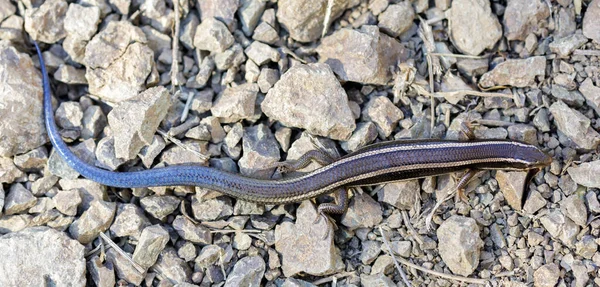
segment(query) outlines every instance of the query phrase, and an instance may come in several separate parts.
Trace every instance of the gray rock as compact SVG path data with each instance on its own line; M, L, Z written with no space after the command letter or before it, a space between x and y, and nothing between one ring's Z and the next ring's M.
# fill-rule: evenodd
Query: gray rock
M600 134L592 128L590 119L586 117L578 111L570 108L566 104L561 101L557 101L550 106L550 111L554 118L555 123L559 132L563 133L567 137L575 144L577 148L588 150L595 150L600 142Z
M382 255L377 257L377 258L373 264L371 270L371 274L390 274L394 269L394 262L391 256L387 255Z
M245 64L245 72L244 77L248 83L256 83L260 74L260 69L257 64L253 61L249 59L248 58Z
M496 178L499 187L505 199L510 206L515 210L520 211L523 207L522 205L526 182L527 173L519 171L504 171L500 170L496 172Z
M12 159L3 157L0 157L0 183L12 183L17 179L26 175L23 173L14 163Z
M278 82L280 78L279 71L275 69L267 68L263 68L260 72L259 77L258 75L257 83L260 89L261 93L265 93L265 94Z
M79 206L82 202L82 198L79 191L76 189L71 189L67 190L60 190L52 199L57 210L63 214L69 216L74 216L77 214L77 210Z
M302 0L284 0L278 2L277 19L282 26L290 33L290 37L295 40L301 42L311 42L318 39L323 31L323 27L328 0L312 0L308 1ZM335 1L331 10L330 19L330 23L342 15L343 11L358 4L359 1L349 0Z
M132 0L107 0L116 11L117 12L123 15L128 15L130 10L129 6L130 7Z
M189 13L181 22L179 38L180 41L186 49L190 50L194 50L194 43L193 43L196 32L197 27L200 23L198 16L194 13Z
M9 17L9 16L14 15L16 11L16 7L10 2L2 2L0 5L0 21L2 21Z
M211 89L204 89L194 94L194 98L193 98L191 106L191 110L195 111L196 113L201 114L211 109L213 103L214 91Z
M89 260L87 264L87 270L89 273L91 278L98 287L110 287L115 286L116 282L115 278L115 274L113 266L110 262L103 263L99 256L95 256Z
M259 0L242 0L239 8L238 13L239 18L242 25L242 30L246 36L251 36L261 17L266 7L266 2Z
M111 224L110 230L114 236L119 237L123 237L130 236L134 238L138 238L146 226L150 226L150 223L146 216L144 215L143 210L134 204L123 203L117 203L117 207L115 219L112 225Z
M60 179L59 184L63 190L77 189L82 197L82 202L79 209L79 212L86 210L90 207L91 203L97 200L105 201L109 199L106 190L106 186L100 184L90 180L86 179L77 179L73 180L65 179Z
M592 259L592 258L595 254L598 248L598 243L597 245L595 236L591 235L585 235L579 240L575 243L576 253L581 256L587 259Z
M187 241L184 243L178 248L177 253L178 256L187 262L194 260L197 256L196 252L196 248L194 244L190 242Z
M340 140L348 139L355 128L354 120L348 102L346 93L327 65L321 64L298 64L288 70L268 93L261 105L262 110L268 117L281 122L284 126L302 128L313 134Z
M372 286L387 287L391 287L398 286L388 277L384 275L386 274L381 273L370 275L369 275L362 273L360 276L360 282L362 286Z
M191 282L192 275L192 271L185 261L179 258L175 250L171 247L168 247L163 250L159 256L158 260L155 265L157 269L161 270L161 274L166 277L170 281L176 283L182 283Z
M568 58L571 53L582 46L588 41L586 37L579 33L574 33L574 34L558 39L549 44L549 47L552 52L557 54L560 58Z
M65 233L46 227L34 227L18 232L5 235L0 237L0 252L4 258L0 262L0 286L45 286L50 282L59 286L85 286L86 282L85 271L84 247L78 242L68 237Z
M76 220L73 223L69 228L69 234L83 244L89 243L97 237L99 233L107 230L112 222L115 214L116 204L113 202L107 202L98 200L91 203L90 207Z
M217 245L207 245L202 248L195 260L195 264L197 268L205 269L212 265L220 263L219 261L225 257L225 250L221 247Z
M595 110L597 115L600 115L600 88L594 85L591 78L588 78L582 82L579 88L579 90L585 98L587 105Z
M287 152L290 147L290 142L292 133L292 129L285 127L281 127L277 129L275 133L275 137L284 152Z
M393 37L397 37L408 30L413 24L415 13L411 2L399 2L401 3L389 5L385 11L378 16L378 25L383 31L387 33Z
M144 43L147 41L145 35L141 29L133 25L127 21L112 21L107 24L105 29L99 32L96 36L91 39L86 48L84 63L91 69L102 68L106 69L114 62L125 53L129 45L135 42ZM114 37L115 33L118 33L119 37ZM94 53L97 51L102 51L102 53Z
M600 170L600 161L591 161L593 162L583 163L578 166L572 166L567 169L567 171L572 179L578 184L588 187L593 187L600 188L600 180L597 175Z
M59 81L64 83L76 85L77 84L87 84L87 81L85 77L85 70L76 68L70 65L63 64L59 66L59 67L54 74L54 78Z
M387 203L401 209L409 210L412 209L419 196L420 185L418 180L410 180L408 181L394 182L384 185L382 189L379 190L378 195L378 201Z
M132 260L147 270L150 266L154 265L160 253L162 252L170 238L167 230L163 227L159 225L152 225L152 226L145 227L140 236L138 243L132 256Z
M107 119L105 115L100 107L95 105L92 105L85 109L83 115L82 122L83 126L81 132L81 136L83 139L96 138L103 130L107 123Z
M573 246L574 241L580 229L572 220L564 216L560 210L554 209L547 214L540 218L540 222L545 229L554 237L560 239L565 245L569 246Z
M251 119L254 115L256 98L259 90L258 85L248 83L233 87L227 88L220 94L216 98L211 109L213 116L218 117L223 123L231 123L239 121L243 119Z
M100 8L93 6L85 6L74 3L70 3L64 19L64 29L68 35L77 39L86 40L90 40L97 30L98 25L100 22Z
M263 277L266 267L264 260L259 256L249 256L243 258L237 262L234 266L232 271L228 276L224 286L226 287L241 286L261 286L261 281Z
M478 266L482 247L484 244L480 238L479 229L475 220L470 218L454 215L441 224L437 231L439 251L443 261L454 273L466 276L470 275Z
M7 41L0 41L0 74L4 75L4 87L0 92L0 128L0 133L3 139L0 143L0 157L9 157L27 152L42 145L47 142L42 114L42 95L41 78L31 59L28 55L19 52ZM0 182L6 182L12 176L0 171ZM0 162L0 170L7 170L4 164Z
M115 156L126 160L133 159L144 145L150 144L153 139L154 134L160 123L164 118L171 105L169 93L164 87L156 87L147 90L141 93L136 97L121 103L110 112L107 117L114 136Z
M38 199L32 195L33 194L20 183L14 183L10 188L4 200L4 215L11 215L25 212L32 207L36 205Z
M182 216L177 216L172 223L173 227L182 238L196 244L212 244L212 235L210 231L205 227L201 225L196 225L192 222L186 218Z
M571 195L560 202L561 211L576 224L584 228L587 226L588 215L583 196L583 194L576 193Z
M238 69L240 65L246 61L246 57L245 57L243 49L241 45L236 43L228 49L221 53L217 53L215 56L215 63L217 70L221 71L231 69Z
M243 155L238 162L240 172L244 175L259 178L270 178L274 169L272 168L265 168L271 166L280 159L280 153L274 135L266 125L261 124L256 126L247 127L244 132L242 143L243 151Z
M252 241L252 239L248 234L244 233L236 233L233 242L232 247L237 250L244 251L242 250L247 250L251 247Z
M370 99L365 106L362 112L362 115L365 120L375 123L380 136L383 138L389 137L396 127L399 121L404 118L404 115L400 109L394 105L388 97L384 96L378 96Z
M594 213L600 213L600 203L598 200L596 193L592 190L590 190L586 195L586 201L590 211ZM2 205L1 203L0 206Z
M14 164L20 169L29 172L42 170L46 165L48 158L48 153L45 147L41 146L28 152L24 154L15 156L14 159Z
M547 132L550 131L550 123L548 113L548 109L543 108L538 111L534 117L533 122L534 126L538 129L543 132Z
M114 268L118 277L119 278L137 286L139 286L145 277L145 274L140 273L128 259L118 252L113 248L111 248L106 251L106 261L111 263Z
M406 258L410 257L410 256L412 252L412 242L410 241L392 241L390 244L393 253L403 257Z
M569 105L577 107L581 107L585 101L585 99L581 93L575 90L576 91L570 91L568 90L564 87L557 85L553 85L550 92L552 96L560 100Z
M98 143L95 153L96 157L98 161L97 166L106 169L115 171L121 165L127 161L116 157L115 153L114 142L114 136L109 136L101 139Z
M341 218L341 224L342 224L352 230L360 228L371 228L381 223L383 214L381 207L367 192L355 192L354 196L349 203L348 208Z
M164 34L157 30L149 26L142 26L141 28L145 35L147 40L146 45L153 51L155 55L160 55L166 51L167 58L166 59L159 56L159 61L171 64L173 60L171 52L172 41L169 35ZM150 3L154 1L147 1L143 3Z
M191 205L194 218L200 221L211 221L231 216L233 213L233 208L231 200L229 197L219 197L206 200L201 195L197 194L198 195L193 196Z
M313 204L309 201L304 201L298 208L296 212L297 219L295 224L287 221L277 226L275 230L275 248L281 254L282 260L282 269L283 273L286 277L290 277L301 272L317 276L334 273L344 268L339 251L335 246L333 240L334 233L331 229L331 226L324 220L318 221L315 225L315 219L319 216ZM314 240L314 238L322 238L322 240ZM314 262L319 262L319 264L314 264Z
M156 0L154 1L144 1L140 6L141 14L141 18L142 22L150 25L162 33L170 33L173 26L175 14L173 10L167 8L166 1L162 0ZM182 5L183 13L184 15L189 13L185 11L190 8Z
M536 32L540 29L539 23L550 16L549 6L544 1L529 1L525 2L516 0L510 0L507 4L504 14L505 35L508 41L521 40L525 40L528 34Z
M475 77L480 76L487 72L489 68L487 59L459 59L457 62L457 67L460 72L464 75L468 77Z
M51 0L45 1L39 7L35 8L26 9L24 17L25 29L30 36L36 41L48 43L55 43L66 37L66 32L64 26L64 21L68 6L66 1L62 0Z
M146 168L150 168L156 157L162 152L166 145L165 141L162 137L158 135L154 135L151 143L141 149L138 155L141 159L143 164Z
M38 214L38 216L45 216L41 214L51 214L47 217L54 217L57 212L55 211L57 210L49 211L51 210L55 207L52 198L47 197L38 198L34 206L30 208L27 212L31 214Z
M193 81L187 83L185 87L192 88L201 88L205 87L209 79L212 75L215 65L214 57L208 56L203 59L199 66L199 70L197 75L193 79Z
M203 154L207 154L207 148L208 144L207 142L192 140L182 140L182 146L172 146L164 151L163 152L160 158L160 162L168 165L197 163L200 164L205 164L206 158L199 155Z
M23 40L23 18L14 14L9 15L0 25L0 39L9 41L18 42ZM4 12L8 12L15 7L9 2L4 2L7 10ZM7 8L12 6L13 8Z
M581 261L582 260L578 260L574 262L573 262L571 266L571 269L575 278L575 282L574 286L581 287L587 286L587 284L590 278L588 269L587 268L587 264Z
M230 30L234 30L235 18L235 14L240 4L238 0L208 0L206 1L199 1L197 7L199 6L200 13L202 22L203 21L208 18L214 18L224 23Z
M363 264L368 265L369 265L375 261L379 255L381 251L381 249L382 243L377 241L372 241L368 240L370 241L363 241L362 243L362 247L359 259Z
M69 166L67 162L53 149L48 160L48 168L51 174L55 175L62 178L69 179L76 179L79 175L79 173ZM95 165L96 158L94 153L95 147L95 143L92 138L81 142L70 149L74 154L85 162L91 165Z
M483 87L501 86L505 85L519 87L535 86L535 78L538 76L545 76L546 62L546 58L543 56L537 56L524 59L505 60L506 61L497 65L493 70L488 72L481 77L479 84Z
M264 213L265 211L265 206L261 204L246 201L242 200L237 200L234 207L233 212L234 215L260 215Z
M253 41L251 45L247 47L244 51L248 58L255 62L259 66L271 62L275 62L275 63L279 61L281 56L277 50L273 48L266 44L257 41Z
M324 38L316 50L320 57L320 61L328 64L336 75L343 81L349 81L368 84L386 85L392 78L392 74L389 67L404 61L408 58L408 52L398 41L384 34L380 33L378 26L363 26L360 30L342 29L335 32L331 35Z
M502 28L496 16L491 10L489 2L477 0L461 0L452 2L452 7L447 14L449 22L450 38L458 50L470 55L478 55L486 49L491 49L502 36Z
M583 35L592 40L596 43L600 43L600 24L597 20L599 19L600 15L600 0L594 0L589 3L585 14L583 18L583 26L582 24L583 31Z
M178 208L181 201L180 199L174 196L167 195L165 196L152 195L140 199L140 204L142 208L156 219L163 220L174 211Z
M560 270L557 265L553 263L548 264L544 265L536 270L533 275L534 282L535 286L544 287L551 287L555 286L558 281L560 277Z
M234 37L229 31L226 25L222 22L216 19L207 17L208 18L203 18L201 24L197 27L194 39L194 46L198 49L218 53L222 52L229 48L235 41Z
M252 36L252 39L258 41L268 44L274 44L280 40L279 35L277 29L265 22L261 22L254 30L254 32Z
M0 218L0 234L12 233L17 232L26 228L32 225L33 216L26 214L19 215L6 215Z
M64 50L74 62L79 63L84 63L85 55L85 49L88 42L87 40L84 40L75 36L68 35L62 42L62 46ZM87 82L87 78L85 81Z

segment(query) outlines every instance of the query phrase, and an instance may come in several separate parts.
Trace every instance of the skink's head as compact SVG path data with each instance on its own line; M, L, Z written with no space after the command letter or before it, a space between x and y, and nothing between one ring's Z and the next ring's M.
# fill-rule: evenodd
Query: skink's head
M518 147L513 151L515 152L514 157L520 161L522 165L522 168L527 170L534 169L542 169L552 163L552 157L547 154L537 147L532 145L521 143L517 143Z

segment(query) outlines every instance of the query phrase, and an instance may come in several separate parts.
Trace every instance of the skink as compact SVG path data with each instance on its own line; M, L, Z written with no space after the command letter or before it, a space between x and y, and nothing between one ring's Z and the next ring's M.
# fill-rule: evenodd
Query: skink
M45 124L49 138L55 149L70 166L86 178L108 186L127 188L162 186L197 186L217 191L230 196L248 201L266 204L281 204L305 200L346 187L372 185L403 180L433 176L465 170L505 169L526 171L539 169L551 163L551 158L535 146L511 140L494 140L466 142L435 140L401 141L391 141L371 145L340 158L318 169L298 177L274 180L266 180L251 178L208 167L198 166L178 165L133 172L117 172L101 169L86 163L73 154L60 136L54 119L49 81L44 61L37 43L35 43L42 73ZM342 211L326 205L319 209L326 212L338 212Z

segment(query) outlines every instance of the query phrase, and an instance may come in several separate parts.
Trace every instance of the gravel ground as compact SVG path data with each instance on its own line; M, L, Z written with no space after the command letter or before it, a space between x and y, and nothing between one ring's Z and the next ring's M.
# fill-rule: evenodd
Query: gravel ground
M600 200L600 160L597 153L600 135L600 0L452 0L201 0L197 1L131 0L0 0L0 255L0 286L408 286L600 286ZM107 187L82 177L55 152L47 138L43 120L41 76L31 39L41 44L54 95L55 117L63 138L87 163L109 170L128 172L181 164L205 165L255 178L291 177L320 167L314 162L302 170L282 175L274 171L277 162L296 159L317 147L337 157L384 140L439 138L465 140L460 126L469 122L477 139L511 139L537 145L555 160L529 182L524 171L487 171L479 173L467 187L468 201L442 200L454 193L461 173L352 189L348 211L333 218L336 228L324 220L317 221L316 204L332 200L331 196L284 206L262 205L237 200L208 189L176 186L126 189Z

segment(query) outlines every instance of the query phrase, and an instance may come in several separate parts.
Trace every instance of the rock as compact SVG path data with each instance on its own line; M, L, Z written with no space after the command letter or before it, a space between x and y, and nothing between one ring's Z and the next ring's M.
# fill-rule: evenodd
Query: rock
M553 263L548 264L544 265L539 268L535 271L533 275L534 279L534 283L536 287L552 287L557 284L560 277L560 271L557 265Z
M171 247L167 247L161 252L155 265L157 269L161 270L161 274L165 276L170 282L181 283L190 282L192 275L192 271L185 261L184 261L178 257L176 251Z
M350 200L347 211L342 215L341 222L342 224L352 230L360 228L371 228L381 223L383 214L381 207L368 193L363 192L359 192L354 194L354 197Z
M16 215L4 216L0 218L0 234L12 233L17 232L26 228L32 225L33 216L26 214L22 214L20 215Z
M18 155L14 157L14 163L19 169L30 172L35 171L39 171L43 170L46 165L48 158L48 153L45 147L41 146L28 152L24 154Z
M365 106L362 112L362 115L365 120L375 123L380 136L383 138L389 137L395 128L400 120L404 118L403 112L391 102L389 98L385 96L378 96L370 99Z
M459 59L457 62L457 67L460 72L469 78L483 75L484 73L488 71L488 60L484 59Z
M162 0L155 0L153 1L144 1L140 6L142 23L148 24L162 33L171 33L171 30L174 24L174 18L175 14L173 10L167 8L166 1ZM185 7L179 8L184 10L183 13L184 15L188 13L186 10L190 8Z
M114 236L123 237L130 236L134 238L138 238L146 226L150 226L150 223L146 216L144 215L143 210L134 204L125 204L117 203L117 207L115 219L113 223L110 228L110 230Z
M383 188L378 191L378 201L387 203L391 205L395 206L400 209L411 210L415 204L419 197L420 184L418 180L407 180L409 181L393 182L389 183L383 186Z
M69 216L74 216L77 214L77 210L79 206L82 202L82 198L79 191L76 189L70 189L68 190L59 190L58 192L52 199L57 210L63 214Z
M561 211L576 224L584 228L587 226L588 215L583 196L583 194L577 194L577 193L569 196L561 201Z
M142 147L151 143L157 128L166 115L171 105L169 93L164 87L156 87L147 90L141 93L136 97L123 102L112 110L107 117L114 136L115 156L126 160L133 159L141 149Z
M281 56L277 50L273 48L266 44L256 41L255 41L246 48L244 52L248 57L250 59L259 66L263 65L270 62L274 62L275 63L279 61Z
M228 276L224 286L226 287L241 286L261 286L261 281L263 277L266 267L264 260L259 256L249 256L241 259L234 265L233 269Z
M78 242L68 237L65 233L46 227L33 227L22 231L9 234L0 237L0 253L4 259L0 261L0 286L45 286L50 282L59 286L85 286L86 282L85 272L86 273L84 253L84 247Z
M523 40L531 33L537 32L541 29L540 24L544 20L550 16L549 8L546 2L538 0L530 1L509 0L506 7L504 14L505 35L508 41Z
M481 249L484 244L480 238L479 229L475 220L470 218L454 215L441 224L437 231L439 252L445 264L455 273L465 276L470 275L477 267L479 263Z
M87 45L83 62L87 67L86 76L90 93L106 100L117 103L132 98L145 88L146 81L151 74L154 67L154 53L148 46L144 44L147 40L142 30L125 21L111 21L104 30L100 31ZM130 71L131 66L137 68ZM118 33L119 37L113 37Z
M220 94L216 98L211 109L213 116L217 117L224 123L231 123L254 117L256 99L259 89L257 84L246 83L235 87L231 87L226 89Z
M538 144L537 143L537 131L535 127L529 125L523 124L517 124L507 127L509 137L510 139L527 143L534 145Z
M557 85L553 85L551 91L551 95L556 98L559 99L565 103L576 107L581 107L585 101L585 99L582 94L575 90L576 91L570 91L568 90L564 87Z
M496 180L498 181L498 185L506 200L509 205L514 209L518 211L522 210L523 197L526 185L527 172L513 171L504 171L500 170L496 172Z
M198 194L192 197L192 203L191 205L194 218L200 221L213 221L219 219L228 217L233 214L233 208L231 200L229 197L221 197L209 199L208 200L204 199Z
M106 125L107 123L107 119L105 115L99 106L93 105L85 109L83 116L82 122L83 126L81 132L81 138L86 139L94 138L98 137Z
M377 129L375 124L371 122L359 122L357 126L352 135L348 140L341 143L341 147L347 152L352 152L357 150L367 145L372 142L377 138L378 134Z
M209 18L214 18L224 23L230 30L234 30L235 18L235 14L239 6L239 0L208 0L206 1L199 1L197 7L199 7L200 15L202 21Z
M30 151L46 143L47 139L42 115L42 95L41 78L30 57L24 53L20 53L7 41L0 41L0 72L3 76L3 84L4 88L0 90L0 126L0 133L4 139L0 141L0 157L10 157ZM11 182L15 179L8 181L11 176L0 171L0 182ZM0 163L0 170L7 170L8 165Z
M380 255L375 261L372 266L371 273L372 274L390 274L394 269L394 262L391 256L387 255Z
M380 33L377 26L370 26L366 25L359 30L343 29L336 31L331 35L324 38L316 50L320 57L320 61L327 63L335 74L343 81L349 81L367 84L386 85L392 78L392 74L389 67L395 67L399 63L405 61L408 57L408 52L398 41L384 34Z
M34 40L47 43L55 43L66 37L66 32L64 26L64 21L68 6L66 1L62 0L51 0L42 2L38 8L34 8L26 9L24 18L25 22L25 29L32 38Z
M266 93L278 82L280 78L279 71L275 69L265 68L263 68L260 72L259 77L258 75L257 83L260 89L261 93Z
M449 11L447 16L449 21L450 38L458 50L470 55L478 55L486 49L491 49L502 36L502 29L498 20L491 10L489 2L478 0L460 0L452 2L452 7Z
M5 1L0 4L0 21L2 21L9 17L9 16L14 15L16 11L16 7L10 2L9 1Z
M268 44L274 44L278 42L280 38L277 29L275 28L271 25L265 22L261 22L255 29L253 35L252 34L252 39L258 41Z
M228 49L221 53L217 53L215 56L215 64L217 69L222 71L232 69L238 69L240 65L246 61L246 58L244 54L244 51L241 45L236 43Z
M523 211L527 213L528 214L533 214L542 208L546 206L546 201L538 191L531 191L529 196L526 201L523 207Z
M596 43L600 43L600 24L597 20L599 19L600 15L600 0L593 0L588 4L586 12L583 18L583 35L592 40Z
M106 262L103 264L99 256L96 255L88 261L87 266L87 271L89 272L90 276L95 284L99 287L110 287L115 286L116 283L114 269L110 262Z
M118 277L119 278L137 286L139 286L146 275L141 273L142 270L138 271L130 261L132 259L127 258L113 248L111 248L106 251L106 261L110 263L114 268Z
M221 247L217 245L208 245L204 246L195 259L195 264L197 267L205 269L215 264L219 263L220 260L225 257L225 250Z
M69 84L77 85L78 84L87 84L87 81L85 77L85 70L81 69L77 69L70 65L61 64L55 73L54 78L58 81Z
M585 235L580 240L575 243L576 253L581 256L587 259L592 259L592 258L595 254L598 248L598 245L595 240L596 240L595 236L589 235Z
M585 98L587 105L595 110L597 115L600 115L600 87L596 87L593 83L591 78L587 78L587 79L583 81L579 87L579 90Z
M180 32L179 39L185 48L189 50L194 50L194 43L193 43L197 28L200 23L198 16L194 13L189 13L181 22Z
M166 145L165 141L162 137L158 135L154 135L151 143L141 149L138 155L142 161L143 165L147 168L150 168L156 157L162 152Z
M106 201L108 200L108 196L106 190L106 186L100 184L87 179L77 179L73 180L65 179L60 179L59 184L64 190L77 189L82 198L82 202L79 209L79 212L86 210L90 207L91 203L97 200Z
M196 225L192 222L186 218L182 216L177 216L172 223L173 227L182 238L197 244L212 244L212 235L210 231L205 227L201 225Z
M563 133L567 137L575 144L577 148L588 150L595 150L600 142L600 134L593 129L590 125L591 123L590 119L586 117L578 111L570 108L566 104L561 101L557 101L550 106L550 111L554 118L555 123L559 132Z
M72 168L68 164L63 157L58 154L55 149L53 149L48 160L48 169L52 175L67 179L76 179L80 174ZM96 159L94 154L94 150L96 149L95 143L93 139L88 139L72 147L71 150L76 156L88 164L95 165Z
M505 85L519 87L523 87L534 86L536 76L545 76L546 62L546 58L543 56L537 56L524 59L505 60L506 61L497 65L493 70L486 73L480 79L479 84L483 87L501 86Z
M70 3L66 12L66 15L64 19L64 29L68 35L77 39L87 41L91 39L96 33L98 25L100 22L100 8L95 6L85 6L74 3Z
M582 46L588 41L586 37L579 33L574 33L574 34L558 39L550 43L549 47L552 52L557 54L560 58L568 58L571 53Z
M64 102L59 105L56 111L55 116L57 125L65 129L80 129L83 116L83 112L79 103L75 102Z
M69 234L83 244L89 243L97 237L99 233L107 230L112 222L115 214L116 204L113 202L107 202L98 200L93 202L87 210L76 220L72 224L69 228Z
M140 204L143 209L155 218L156 218L162 221L170 214L178 208L181 201L180 199L174 196L169 195L165 196L152 195L145 197L140 200Z
M157 30L149 26L142 26L141 28L145 35L147 39L147 45L154 53L154 55L160 55L166 51L166 55L168 55L166 59L159 57L159 61L163 62L172 63L172 59L171 48L172 43L171 39L168 35L164 34ZM146 3L150 3L153 1L147 1Z
M362 286L374 286L387 287L391 287L398 286L388 277L384 275L386 274L381 273L370 275L369 275L362 273L360 276L360 281Z
M98 162L95 164L99 167L110 170L115 171L124 163L127 161L116 157L115 153L114 142L114 136L109 136L101 139L98 143L95 153Z
M401 3L389 5L385 11L378 16L378 25L382 30L388 34L393 37L397 37L408 30L413 24L415 13L413 8L411 2L399 2Z
M349 107L346 93L327 65L321 64L298 64L288 70L268 93L261 105L262 111L269 117L280 122L285 126L302 128L313 134L340 140L348 139L355 128L354 119Z
M4 214L7 215L22 213L26 211L30 208L36 205L38 199L32 195L33 194L20 183L14 183L10 188L4 200Z
M222 52L229 48L235 41L234 37L229 31L226 25L222 22L213 18L204 18L197 28L194 38L194 46L198 49L218 53Z
M362 242L362 249L360 254L359 259L363 264L368 265L369 265L375 261L379 255L381 251L381 249L382 243L377 241L371 241L370 240Z
M194 244L190 242L186 242L181 245L177 251L177 255L181 258L187 262L194 260L197 257L196 248Z
M15 165L12 159L3 157L0 157L0 183L12 183L17 179L26 175L25 174L20 170Z
M247 127L244 132L242 143L243 155L238 162L241 174L257 178L270 178L274 169L275 168L267 168L280 160L280 155L276 140L269 128L263 124L255 126Z
M547 215L540 218L540 222L547 231L554 237L559 239L568 246L573 246L574 241L576 237L579 232L579 227L573 221L566 217L558 209L551 210Z
M315 219L319 216L313 204L309 201L303 201L296 211L297 220L295 224L287 221L282 223L275 228L275 248L281 254L282 262L282 269L283 273L286 277L290 277L301 272L317 276L334 273L344 268L339 251L335 246L333 240L333 232L325 220L318 221L315 225ZM324 238L321 240L313 240L316 238ZM319 262L319 264L314 264L314 262Z
M328 0L312 0L308 1L302 0L283 0L278 2L277 17L278 22L290 33L290 37L295 40L301 42L311 42L318 39L322 34ZM351 0L334 1L331 11L329 21L331 23L340 16L347 9L357 5L359 1Z
M239 16L243 31L246 36L251 36L261 17L266 7L266 3L262 1L258 0L242 0L241 6L238 11L238 16Z
M154 265L160 253L162 252L170 238L167 230L163 227L159 225L152 225L152 226L145 227L140 236L138 243L132 256L132 260L147 270L149 268Z

